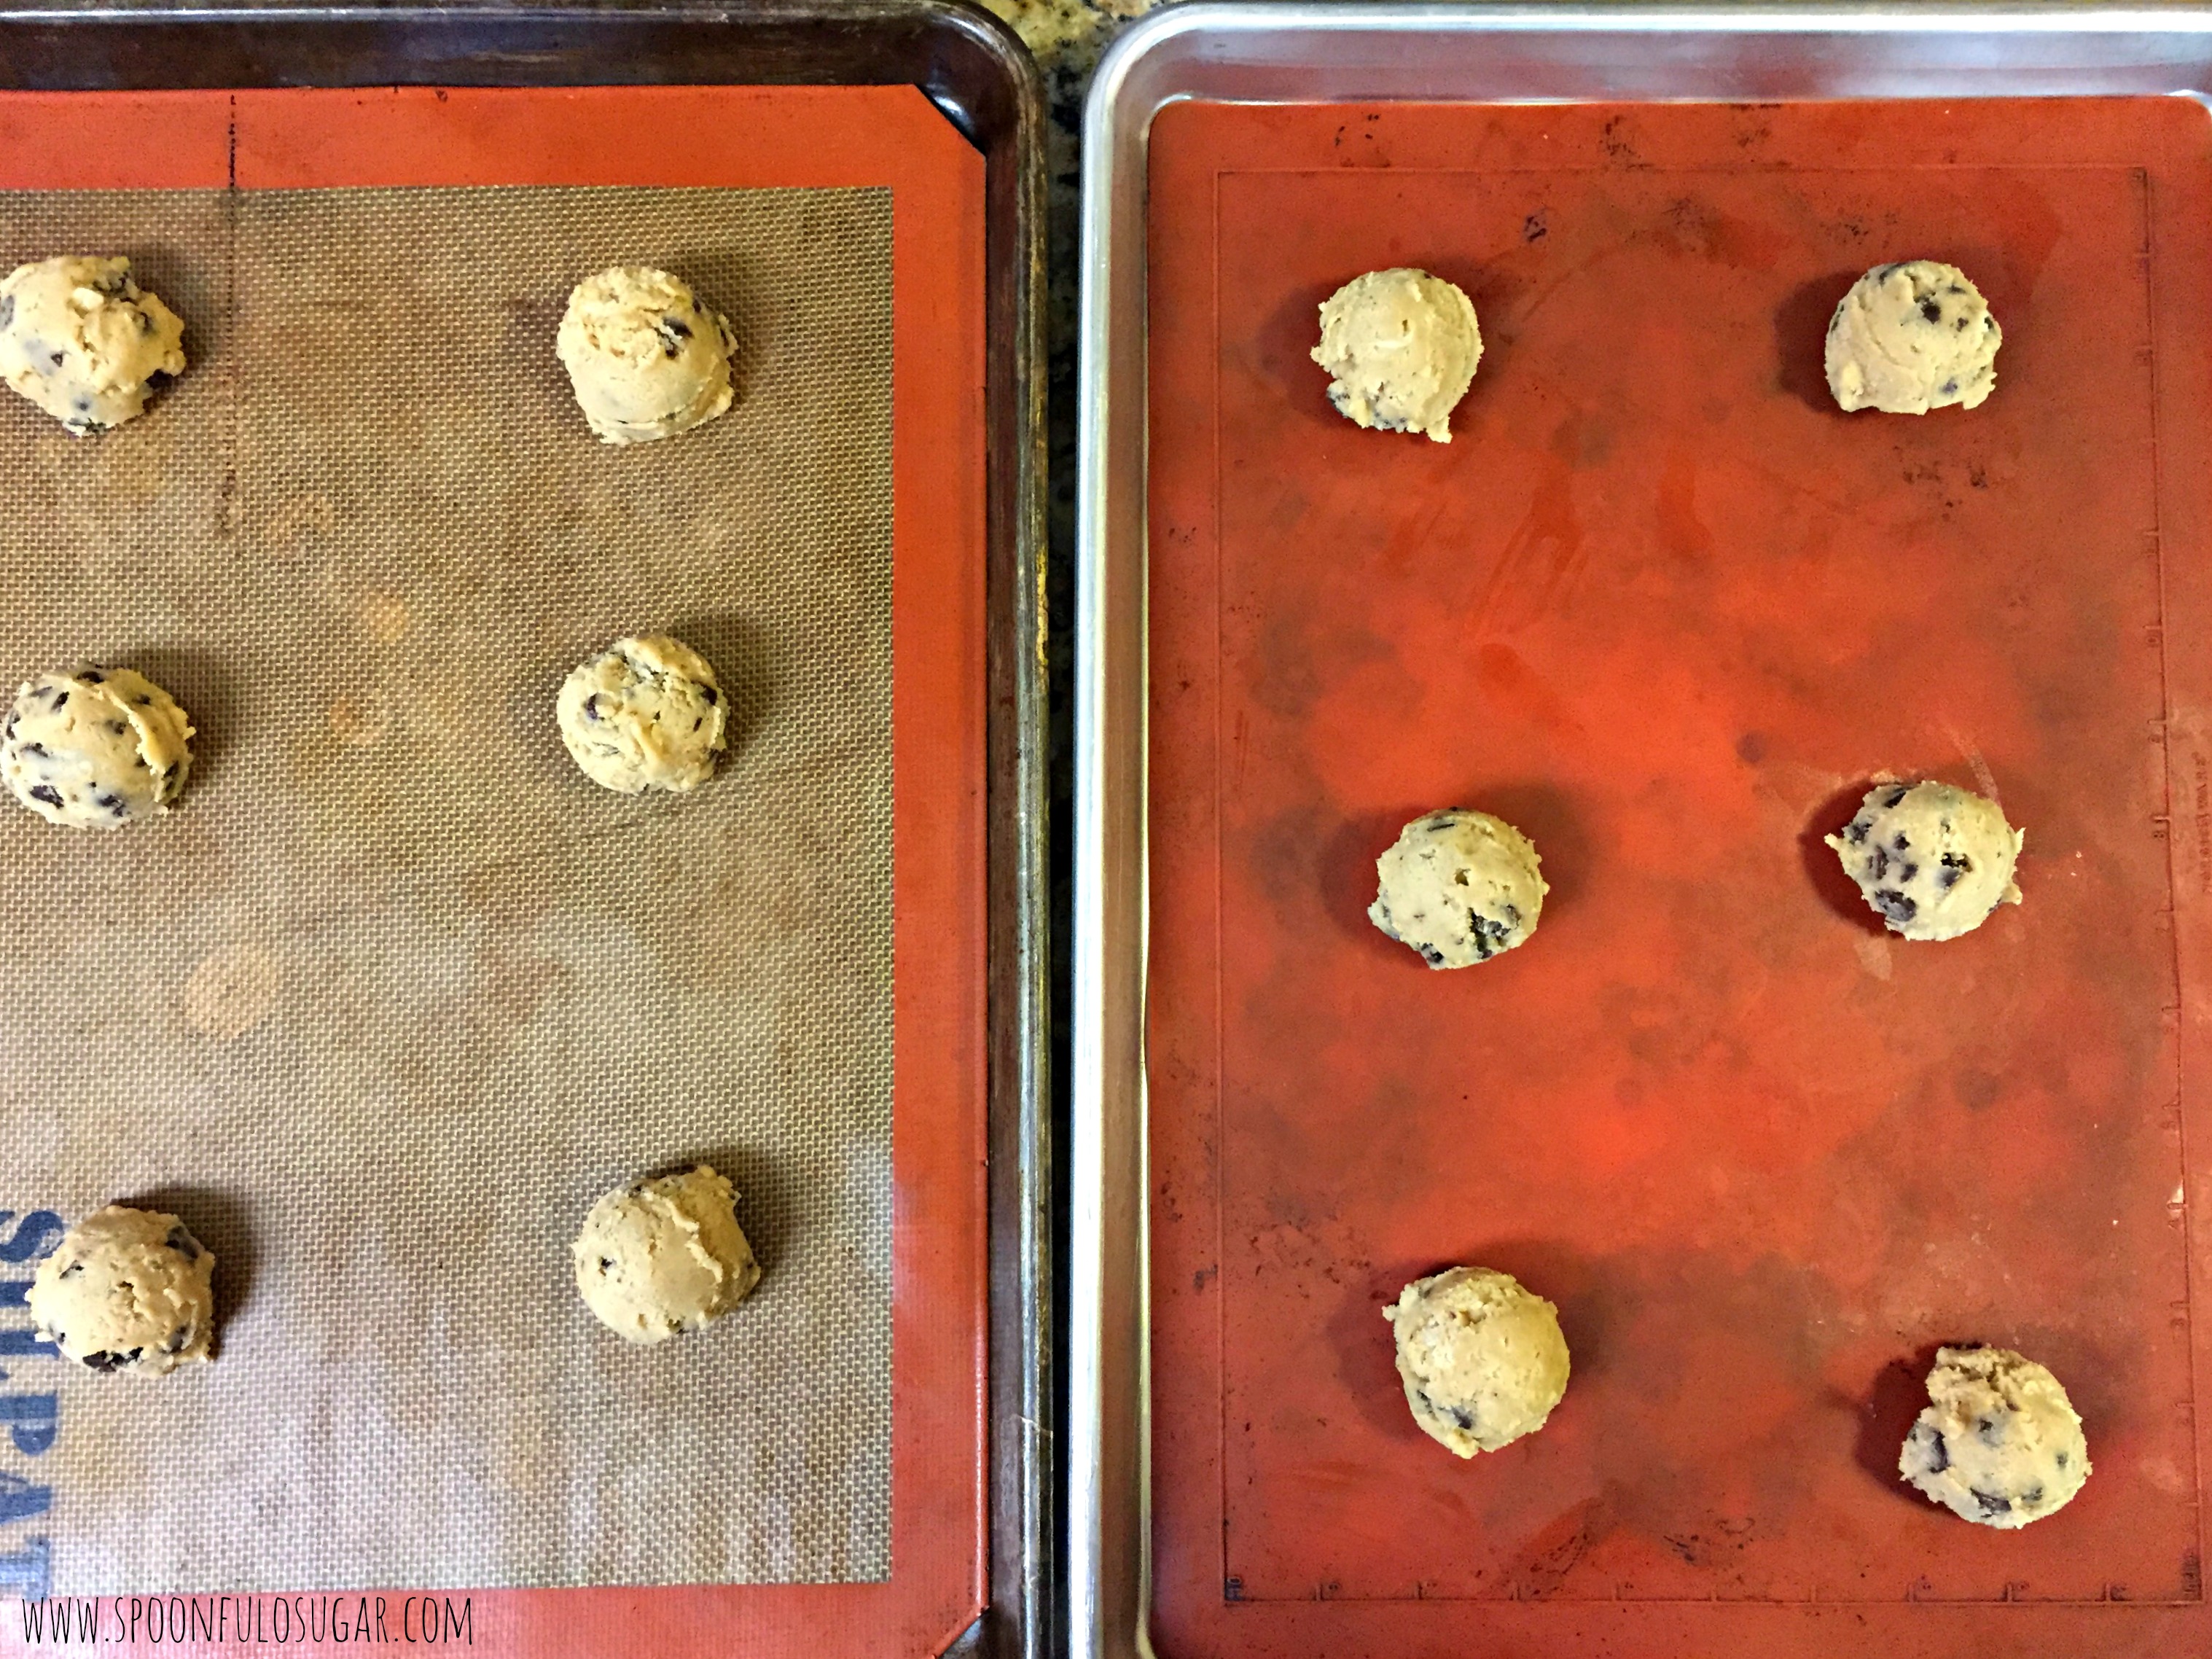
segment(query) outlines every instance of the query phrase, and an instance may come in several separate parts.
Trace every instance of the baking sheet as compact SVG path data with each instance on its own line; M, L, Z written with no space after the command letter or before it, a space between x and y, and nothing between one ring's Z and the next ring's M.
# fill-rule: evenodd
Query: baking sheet
M2167 685L2196 684L2173 641L2200 501L2202 343L2185 325L2203 255L2207 124L2197 106L2143 100L2130 105L1525 109L1176 107L1151 139L1151 1053L1154 1621L1164 1651L1375 1650L1382 1632L1464 1651L1586 1651L1592 1628L1744 1653L1802 1630L1684 1607L1876 1606L1883 1639L1948 1640L1886 1611L1920 1601L2202 1605L2178 1012L2195 1000L2176 958ZM2064 1516L2016 1536L1967 1532L1889 1476L1932 1346L1975 1338L2021 1345L2054 1364L2087 1416L2100 1476ZM1577 1376L1545 1435L1470 1468L1443 1456L1405 1419L1376 1307L1408 1278L1458 1259L1510 1267L1562 1303ZM1819 839L1882 769L1993 789L2029 830L2026 906L1942 951L1891 944L1836 886ZM1848 422L1824 401L1818 342L1835 300L1867 264L1921 253L1966 265L2008 330L1997 398L1976 415ZM1438 270L1474 294L1491 348L1449 448L1358 431L1329 411L1306 353L1316 302L1357 270L1399 262ZM1416 811L1456 801L1497 809L1534 835L1554 888L1536 944L1481 973L1433 976L1364 921L1375 854Z
M7 1039L0 1052L0 1197L72 1218L111 1198L155 1200L182 1212L219 1256L220 1363L155 1387L60 1381L62 1430L37 1471L52 1487L52 1584L61 1591L872 1580L890 1567L890 198L887 190L457 190L16 194L0 198L0 261L77 248L122 251L186 319L192 369L145 420L78 441L10 398L0 434L17 504L0 533L9 676L86 657L137 664L175 693L202 730L185 810L143 832L64 836L21 811L0 816ZM730 1172L767 1274L751 1302L704 1335L640 1352L598 1328L573 1293L566 1243L596 1194L639 1171L699 1158ZM701 433L625 452L593 442L567 397L552 335L571 283L617 260L666 264L733 317L742 339L738 406ZM693 797L630 801L593 789L559 745L551 699L569 665L618 634L667 630L702 648L732 695L734 755Z

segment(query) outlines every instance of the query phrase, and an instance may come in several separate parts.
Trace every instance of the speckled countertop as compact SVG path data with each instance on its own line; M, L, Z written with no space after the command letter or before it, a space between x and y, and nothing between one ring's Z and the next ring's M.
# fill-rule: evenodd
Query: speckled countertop
M1055 827L1073 823L1074 525L1077 380L1077 263L1079 233L1079 145L1084 100L1094 70L1111 41L1128 23L1153 9L1156 0L981 0L1018 30L1042 70L1052 119L1047 134L1048 173L1049 501L1047 592L1051 817ZM1049 848L1052 884L1051 981L1055 1144L1063 1144L1067 1129L1068 1001L1073 836L1055 832ZM1054 1209L1063 1218L1067 1214L1065 1164L1055 1164ZM1055 1286L1055 1304L1063 1304L1065 1279ZM1056 1279L1064 1270L1065 1255L1056 1249Z
M981 3L1010 23L1021 36L1042 70L1053 119L1048 160L1054 191L1052 264L1057 288L1072 282L1083 100L1092 73L1107 47L1125 25L1153 9L1154 0L981 0Z
M1050 200L1048 212L1051 462L1052 622L1055 640L1070 613L1074 458L1076 266L1079 228L1079 145L1084 100L1093 71L1109 45L1127 24L1153 9L1156 0L981 0L1018 32L1042 70L1052 119L1048 136ZM1054 651L1055 727L1060 727L1058 704L1069 668L1062 652Z
M1152 9L1152 0L982 0L985 6L1013 25L1050 77L1066 76L1073 82L1072 98L1079 104L1082 88L1104 48L1121 25ZM1055 85L1056 96L1064 89Z

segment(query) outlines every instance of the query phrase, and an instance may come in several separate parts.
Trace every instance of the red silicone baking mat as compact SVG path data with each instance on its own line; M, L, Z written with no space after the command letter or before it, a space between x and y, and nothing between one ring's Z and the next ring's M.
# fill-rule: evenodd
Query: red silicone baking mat
M2212 897L2206 418L2212 392L2212 120L2192 101L2148 100L1778 106L1174 106L1153 128L1150 199L1150 1090L1153 1620L1164 1655L1719 1656L2212 1652L2200 1564L2205 1322L2194 1317L2190 1197L2207 1189L2205 950ZM2063 1379L2085 1419L2096 1474L2069 1510L2018 1534L1971 1528L1897 1482L1894 1462L1936 1346L1974 1340L2023 1348ZM1506 1268L1559 1304L1575 1365L1566 1399L1540 1436L1462 1463L1414 1428L1378 1310L1410 1279L1462 1261ZM1877 774L1936 776L1996 794L2027 835L2017 907L1954 944L1910 945L1882 933L1820 843ZM1331 410L1310 349L1318 301L1359 271L1401 264L1449 276L1474 297L1488 349L1448 445L1358 429ZM1821 381L1826 321L1858 272L1916 256L1957 263L1982 286L2006 332L1991 401L1922 418L1840 414ZM1418 812L1457 804L1497 811L1534 837L1552 889L1531 944L1477 969L1437 974L1367 922L1377 855Z
M854 456L872 444L890 477L885 639L819 638L811 652L824 661L860 658L882 686L891 733L889 880L866 901L889 919L888 983L876 981L888 1008L893 1111L884 1231L887 1261L879 1270L858 1258L844 1289L856 1299L872 1273L889 1280L888 1376L882 1391L890 1395L887 1571L879 1557L858 1570L786 1577L848 1577L848 1583L702 1583L629 1588L660 1576L586 1578L590 1589L471 1590L446 1577L454 1553L433 1554L421 1577L425 1581L362 1584L356 1576L302 1586L292 1595L264 1583L175 1583L147 1586L170 1595L116 1595L96 1610L100 1643L118 1650L346 1652L358 1644L432 1644L501 1654L763 1653L934 1654L975 1619L983 1596L982 1391L987 1284L984 1187L984 172L982 156L913 88L623 88L0 95L0 191L227 193L234 222L259 223L291 210L262 192L292 192L301 213L314 192L408 191L449 203L481 185L782 192L888 192L888 342L849 370L889 384L889 421L881 435L834 434L820 463L846 489L857 469ZM306 558L264 535L260 502L272 484L295 483L267 459L273 450L251 385L225 380L228 307L204 300L200 337L213 347L147 420L112 436L192 441L180 434L184 401L190 396L239 408L237 418L191 428L218 450L226 486L217 494L223 526L234 517L246 527L228 544L238 593L265 596L270 582L311 590L346 574L326 551ZM42 1540L40 1515L50 1504L58 1534L71 1505L134 1504L131 1492L52 1490L74 1418L81 1437L94 1422L78 1385L103 1379L58 1377L56 1363L29 1345L20 1311L6 1333L11 1387L56 1389L58 1424L49 1396L42 1445L22 1430L12 1393L9 1416L15 1431L0 1476L11 1573ZM417 631L449 607L443 602L459 591L491 631L512 641L570 599L558 583L520 597L499 579L542 554L461 535L418 549L408 568L422 574ZM778 864L692 896L702 934L809 936L811 919L827 907L808 897L848 872ZM302 1240L353 1236L346 1226L264 1231L218 1269L218 1297L233 1297L224 1337L230 1376L247 1375L270 1346L246 1322L261 1317L306 1254ZM561 1461L553 1435L533 1448L526 1434L455 1457L451 1502L401 1519L430 1536L451 1534L456 1513L481 1513L495 1530L503 1511ZM365 812L325 814L355 823L328 862L334 892L384 853L416 854L370 886L379 894L439 878L437 836L416 835L411 842L392 825L435 797L435 787L400 795L381 816L374 802ZM456 1300L499 1291L472 1281L468 1268L485 1258L456 1259L410 1330L388 1332L388 1359L410 1375L434 1377L441 1342L474 1355L483 1347L479 1330L465 1328ZM291 526L293 544L383 498L395 515L420 505L405 493L413 468L405 444L343 481L349 493ZM731 522L738 522L738 479L757 478L787 465L773 424L757 428L758 449L743 457L715 446L714 428L686 451L690 489L731 491ZM299 771L327 804L362 721L325 723L318 706L298 725ZM307 1455L282 1502L305 1493L362 1493L370 1504L391 1501L379 1483L378 1449L340 1436L351 1450L342 1480ZM454 1050L451 1032L426 1018L421 1033L422 1070L439 1086L450 1085L449 1115L463 1121L494 1115L500 1099L516 1097L441 1074ZM511 1357L504 1386L523 1401L574 1372L565 1328L526 1343ZM657 860L655 824L592 819L586 854L627 852L635 867L681 884L682 863ZM132 452L42 434L35 463L54 477L79 481L108 458L108 485L131 482L117 458ZM226 1425L195 1437L189 1425L198 1401L204 1418L216 1391L148 1389L147 1405L183 1413L162 1449L171 1459L201 1459ZM216 792L225 767L235 776L264 755L271 739L204 716L208 777ZM331 1214L380 1189L389 1172L374 1167L335 1167L309 1188ZM738 678L754 679L798 632L794 650L807 647L802 623L793 623L774 641L719 623L737 647ZM408 1125L389 1097L301 1108L390 1120L384 1163L403 1162ZM481 451L485 496L515 489L491 474L528 452L506 424L488 423ZM815 1110L807 1049L781 1054L775 1088L787 1112ZM698 558L717 527L710 512L697 521L647 501L643 520L694 538L665 564ZM221 830L225 797L211 793L198 818L180 813L180 837L109 849L114 855L183 846L210 827ZM272 805L260 861L271 868L297 854L298 820ZM684 1432L733 1437L742 1450L753 1424L784 1426L779 1401ZM646 1394L656 1372L650 1354L592 1349L592 1356L623 1366L608 1392L629 1385ZM140 579L143 607L166 628L173 572L151 563ZM786 1224L783 1245L788 1285L808 1195L756 1187L754 1203L786 1201L801 1218ZM653 1056L615 1054L611 1098L649 1086ZM776 1518L695 1508L689 1523L732 1537ZM217 849L226 880L251 886L257 860L250 835ZM158 1136L194 1188L223 1191L225 1171L193 1169L187 1139ZM88 561L160 557L133 541L75 549L72 574ZM556 311L513 319L517 352L543 349ZM178 1085L164 1063L147 1066L149 1122L171 1101ZM515 869L532 857L543 811L512 822ZM585 1541L607 1516L581 1500L556 1520ZM327 341L329 308L264 325ZM798 211L779 221L820 243L844 222ZM804 766L823 773L863 768L882 755L810 754ZM333 647L372 679L371 647L352 633L332 637ZM379 310L361 307L361 349L390 356L395 343L374 337ZM732 815L738 775L764 793L787 786L756 772L736 774L717 782ZM497 908L502 870L496 861L474 872L486 910ZM217 648L185 635L175 660L198 672ZM322 257L356 264L379 258L380 249L328 244ZM791 710L755 709L755 752ZM754 316L765 350L806 349ZM13 1609L0 1621L0 1646L13 1650L26 1630ZM558 801L556 818L610 810L598 799ZM821 571L793 556L786 586L796 592ZM158 1525L161 1494L141 1492L131 1511ZM836 1437L825 1433L810 1476L827 1479ZM501 1168L502 1135L486 1122L487 1171ZM363 1024L389 1024L390 999L359 1007ZM88 927L114 929L130 906L118 900ZM39 845L39 856L93 854L88 843ZM579 1158L599 1121L588 1110L576 1121ZM731 604L726 592L684 597L701 611ZM497 720L483 735L483 752L505 748L507 731ZM562 775L518 780L534 801ZM528 429L543 408L518 403L514 430ZM456 236L450 257L457 264L484 252ZM363 361L363 383L383 386L386 364ZM441 1421L434 1387L414 1421ZM440 396L435 374L415 384L426 405ZM438 357L435 314L417 356ZM782 617L780 593L745 613ZM354 1015L332 997L325 1014L335 1028ZM749 831L728 817L719 834L732 843ZM583 459L619 467L624 454L594 451ZM824 825L818 846L838 845L843 825ZM325 1355L324 1372L337 1373L355 1356ZM556 1273L562 1253L558 1243L539 1253ZM328 1516L327 1530L336 1534L359 1517ZM548 1581L526 1571L499 1581L526 1584ZM100 565L130 592L125 565ZM605 986L632 983L617 962ZM439 758L424 755L422 776L434 779ZM406 611L379 637L387 641L403 629ZM333 1028L329 1047L343 1050L349 1033ZM828 1324L837 1311L824 1302L812 1310ZM472 350L451 350L454 363L478 361ZM98 1028L88 1024L59 1039L67 1043ZM817 411L790 411L794 430ZM198 1380L221 1383L225 1361ZM391 419L388 408L369 410L363 421ZM647 549L641 572L661 569ZM579 513L601 505L601 495L583 499ZM543 735L544 722L526 719L526 730ZM118 1158L138 1155L137 1147L118 1147Z

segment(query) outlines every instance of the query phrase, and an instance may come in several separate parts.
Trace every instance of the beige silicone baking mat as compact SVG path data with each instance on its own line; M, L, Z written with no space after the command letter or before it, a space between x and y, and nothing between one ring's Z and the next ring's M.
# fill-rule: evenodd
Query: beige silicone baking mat
M106 833L60 831L0 799L0 1204L73 1218L112 1199L176 1209L218 1255L218 1361L152 1383L11 1357L9 1386L56 1390L59 1420L36 1478L52 1486L52 1583L62 1592L860 1580L888 1575L890 1450L890 199L888 191L538 189L0 194L0 267L60 252L121 252L186 320L191 371L141 422L82 441L0 393L0 678L88 659L137 665L174 692L201 731L185 806L159 823ZM635 1350L596 1325L574 1294L567 1244L596 1194L639 1172L701 1158L731 1173L766 1276L750 1303L704 1334ZM552 348L568 287L614 262L666 265L732 316L743 342L736 409L702 432L627 450L590 439ZM692 796L629 800L595 788L566 757L551 714L566 670L617 635L664 630L702 649L732 697L734 757Z

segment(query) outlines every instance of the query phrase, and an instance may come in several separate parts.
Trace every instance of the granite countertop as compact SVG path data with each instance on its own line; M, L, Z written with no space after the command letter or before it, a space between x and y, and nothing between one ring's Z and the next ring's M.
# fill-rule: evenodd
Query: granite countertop
M1121 25L1151 9L1152 0L983 0L984 5L1014 26L1050 78L1065 74L1079 83L1085 81L1104 48ZM1073 88L1079 101L1081 84Z
M1061 1145L1067 1131L1068 1002L1073 867L1071 836L1058 828L1073 823L1074 549L1076 455L1078 255L1079 238L1080 139L1084 101L1092 74L1109 45L1127 24L1153 9L1156 0L981 0L1018 32L1042 71L1051 118L1047 134L1048 185L1048 549L1046 580L1050 814L1055 828L1049 850L1052 890L1050 939L1054 1142ZM1054 1202L1066 1215L1064 1187ZM1055 1289L1055 1302L1066 1293L1064 1281Z
M1065 638L1064 626L1071 621L1074 454L1076 266L1079 234L1079 146L1084 100L1093 72L1104 52L1123 27L1153 9L1156 0L981 0L981 3L1013 26L1035 57L1043 75L1051 118L1048 133L1050 381L1052 568L1049 594L1051 633L1055 641ZM1063 730L1061 700L1071 664L1055 645L1053 670L1055 731Z

